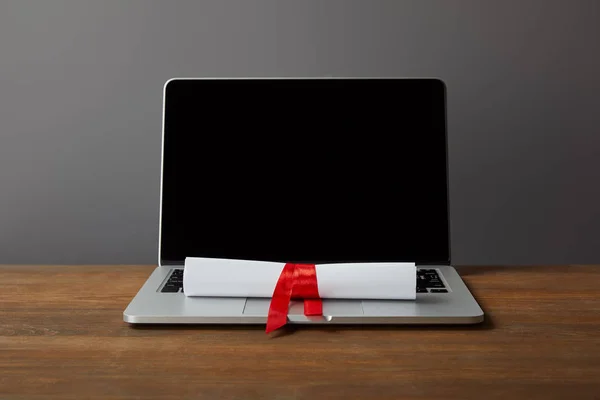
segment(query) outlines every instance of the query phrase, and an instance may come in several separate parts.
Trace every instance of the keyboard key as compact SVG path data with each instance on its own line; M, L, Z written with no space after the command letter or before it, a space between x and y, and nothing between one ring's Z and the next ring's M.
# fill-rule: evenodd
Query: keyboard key
M421 287L417 287L416 293L428 293L428 292L427 288Z
M433 293L448 293L448 290L446 289L437 289L433 288L435 289L430 289L430 292Z

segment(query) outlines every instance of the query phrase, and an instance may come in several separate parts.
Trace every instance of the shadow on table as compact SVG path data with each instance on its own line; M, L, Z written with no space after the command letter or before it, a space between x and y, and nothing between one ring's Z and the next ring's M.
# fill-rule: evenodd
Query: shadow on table
M488 265L490 266L455 266L456 269L461 276L469 276L489 274L517 272L538 273L563 273L566 271L580 268L583 266L571 265L522 265L500 266Z
M486 315L483 322L476 324L390 324L383 325L353 324L318 325L298 324L288 324L283 328L270 334L271 337L275 337L286 336L302 330L311 331L320 331L326 334L337 334L347 331L354 331L359 330L365 332L390 331L409 331L414 332L437 331L477 331L494 329L494 323L490 316ZM160 331L171 330L196 330L200 332L205 331L225 330L230 331L265 331L265 324L151 324L145 324L141 325L130 325L133 330L156 330Z
M494 329L494 321L487 315L483 322L476 324L408 324L384 325L348 325L340 324L324 326L316 325L296 325L290 324L280 331L282 332L273 333L276 337L293 333L298 330L321 331L326 334L339 333L346 331L359 330L366 332L397 331L425 332L430 331L477 331Z

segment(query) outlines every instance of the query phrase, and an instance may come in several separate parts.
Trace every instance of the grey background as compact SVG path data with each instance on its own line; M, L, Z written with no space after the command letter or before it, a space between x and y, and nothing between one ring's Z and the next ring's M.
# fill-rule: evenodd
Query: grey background
M168 1L0 0L0 263L156 263L158 228L161 111L163 82L174 76L435 76L446 80L449 92L448 110L453 257L456 264L527 264L596 263L600 261L600 193L597 176L600 165L600 43L600 3L596 0L544 0L248 1Z

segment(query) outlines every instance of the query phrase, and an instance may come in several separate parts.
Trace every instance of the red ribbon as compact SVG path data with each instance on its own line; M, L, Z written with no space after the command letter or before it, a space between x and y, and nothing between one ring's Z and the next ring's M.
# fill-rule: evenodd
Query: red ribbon
M318 284L316 274L316 269L314 264L300 264L286 263L276 284L272 297L269 309L266 328L266 333L269 333L284 326L287 321L287 317L289 306L291 299L300 299L304 300L304 315L309 316L322 316L323 312L322 303L318 290Z

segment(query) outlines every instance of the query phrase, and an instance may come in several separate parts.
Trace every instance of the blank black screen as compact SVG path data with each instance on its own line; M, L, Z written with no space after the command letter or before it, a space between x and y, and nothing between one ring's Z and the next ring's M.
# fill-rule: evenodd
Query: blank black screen
M214 80L173 80L166 85L165 95L161 236L161 259L163 264L180 264L187 256L312 263L327 262L380 261L449 262L445 101L445 88L441 81L430 79L218 79Z

